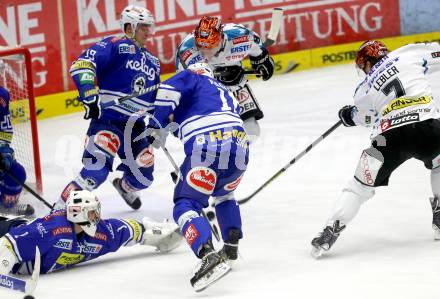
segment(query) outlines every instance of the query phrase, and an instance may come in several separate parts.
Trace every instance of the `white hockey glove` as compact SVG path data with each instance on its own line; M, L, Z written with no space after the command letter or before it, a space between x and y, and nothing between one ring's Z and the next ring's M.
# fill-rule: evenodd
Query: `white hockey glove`
M176 248L180 245L183 240L183 238L180 233L180 229L178 225L172 222L165 221L161 223L153 221L153 220L146 217L141 220L145 230L140 243L142 245L147 245L156 247L156 249L162 253L166 253Z

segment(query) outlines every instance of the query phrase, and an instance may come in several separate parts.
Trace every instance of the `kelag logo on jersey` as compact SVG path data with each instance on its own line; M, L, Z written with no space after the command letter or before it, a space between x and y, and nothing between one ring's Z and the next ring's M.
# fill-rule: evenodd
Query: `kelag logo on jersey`
M249 45L241 45L243 46L239 46L232 48L231 49L231 53L245 52L245 51L249 50L251 46Z
M405 123L419 121L420 117L419 118L419 114L410 114L404 116L392 119L387 120L381 123L380 127L381 127L382 132L387 130L393 127L404 124Z

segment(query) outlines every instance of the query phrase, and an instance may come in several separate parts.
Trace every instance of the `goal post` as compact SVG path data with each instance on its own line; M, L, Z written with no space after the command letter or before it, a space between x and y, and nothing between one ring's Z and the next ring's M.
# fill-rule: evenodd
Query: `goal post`
M34 186L41 195L42 191L42 180L38 137L35 100L33 86L31 53L27 48L8 48L0 47L0 85L7 89L10 95L10 109L14 134L11 145L15 152L15 156L18 162L26 169L27 177L26 183Z

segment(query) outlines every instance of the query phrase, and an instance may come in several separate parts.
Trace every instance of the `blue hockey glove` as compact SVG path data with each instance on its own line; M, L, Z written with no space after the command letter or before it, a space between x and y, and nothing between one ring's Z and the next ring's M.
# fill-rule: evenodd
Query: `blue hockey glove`
M9 170L12 166L13 163L15 159L14 154L14 150L7 144L0 144L0 171L3 170Z
M339 110L338 115L344 126L348 127L356 125L353 120L353 113L355 108L356 110L356 107L351 105L346 105Z

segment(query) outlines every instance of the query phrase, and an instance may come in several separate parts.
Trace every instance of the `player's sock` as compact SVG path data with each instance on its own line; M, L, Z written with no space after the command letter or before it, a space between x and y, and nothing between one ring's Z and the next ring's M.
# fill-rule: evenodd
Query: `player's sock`
M201 257L201 261L196 268L194 272L194 276L191 278L190 282L196 292L200 292L212 284L225 275L231 270L230 266L226 264L223 258L214 250L212 245L208 242L207 244L204 244L199 252L199 257Z
M113 185L121 196L125 201L132 209L137 210L141 207L142 203L138 195L135 191L131 191L125 190L128 188L124 188L123 184L123 180L120 178L115 178L113 181Z
M327 251L331 248L338 238L341 232L345 229L346 225L340 225L340 221L336 220L332 225L326 226L322 232L318 234L318 236L313 239L311 243L313 247L312 250L312 255L317 258L322 255L323 251Z
M433 214L432 227L434 231L434 237L436 240L440 240L440 201L438 197L431 197L430 200Z

